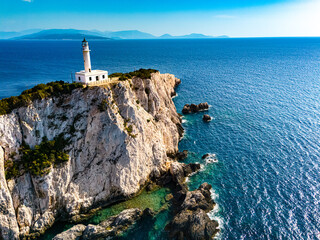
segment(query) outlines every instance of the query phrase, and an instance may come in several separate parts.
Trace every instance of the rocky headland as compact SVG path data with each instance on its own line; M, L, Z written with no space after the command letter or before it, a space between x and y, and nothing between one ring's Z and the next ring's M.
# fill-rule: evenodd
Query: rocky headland
M80 216L99 206L104 206L133 197L150 184L164 185L171 184L174 190L173 195L176 216L167 228L172 238L203 239L211 239L217 230L217 223L209 219L206 213L212 209L214 204L210 197L210 186L205 184L195 191L189 192L184 181L185 177L199 168L197 164L185 164L176 162L188 153L178 153L178 145L183 133L180 117L171 98L175 95L174 88L181 82L174 75L155 72L144 78L139 76L97 87L88 87L57 85L38 86L16 98L0 100L0 239L17 239L36 238L42 234L58 220L70 220L76 222ZM125 229L134 222L149 213L136 209L130 209L96 226L77 225L55 239L92 239L112 237L116 233ZM75 237L65 238L66 235ZM189 229L189 225L196 226Z

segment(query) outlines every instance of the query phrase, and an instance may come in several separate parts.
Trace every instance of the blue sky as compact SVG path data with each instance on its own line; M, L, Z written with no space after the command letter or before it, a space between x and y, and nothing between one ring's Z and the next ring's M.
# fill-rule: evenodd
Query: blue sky
M87 0L0 0L0 31L16 31L34 28L48 29L53 28L67 28L109 30L114 31L119 30L136 29L158 35L169 33L175 35L187 34L196 32L212 35L228 35L236 37L285 36L320 36L320 0L186 0L182 1L174 0L135 0Z

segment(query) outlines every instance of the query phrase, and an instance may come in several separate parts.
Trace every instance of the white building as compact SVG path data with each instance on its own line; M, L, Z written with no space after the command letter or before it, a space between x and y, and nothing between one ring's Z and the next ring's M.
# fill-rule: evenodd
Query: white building
M102 83L108 81L108 73L107 71L99 70L92 70L91 67L90 52L88 42L84 39L82 42L82 46L85 70L80 71L75 73L76 82L79 82L90 85L91 84L95 84Z

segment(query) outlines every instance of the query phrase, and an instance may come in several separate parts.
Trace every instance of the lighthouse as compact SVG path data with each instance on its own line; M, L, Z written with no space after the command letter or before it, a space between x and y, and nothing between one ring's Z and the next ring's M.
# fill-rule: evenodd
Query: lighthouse
M85 72L91 72L91 66L90 51L88 42L87 42L84 37L84 40L82 42L82 46L84 62Z
M87 85L99 85L105 83L109 80L108 77L108 71L102 70L92 70L91 65L90 53L89 44L86 40L85 37L82 43L82 48L84 64L84 70L75 73L76 82L80 82Z

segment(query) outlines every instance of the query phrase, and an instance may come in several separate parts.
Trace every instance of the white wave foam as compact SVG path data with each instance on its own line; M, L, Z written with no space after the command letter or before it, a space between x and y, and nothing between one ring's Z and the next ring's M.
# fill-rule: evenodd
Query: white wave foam
M209 154L209 156L205 158L206 164L215 163L219 162L218 161L217 156L216 158L216 154L212 153L213 154Z
M187 120L183 118L182 120L182 124L183 123L189 122Z
M198 171L202 171L206 169L204 168L207 167L203 164L200 164L200 170Z
M218 214L220 211L221 210L218 203L217 202L212 210L206 214L208 215L208 217L212 220L218 221L219 227L217 228L222 229L224 224L223 218L218 215ZM210 189L211 197L215 202L217 201L215 200L219 198L219 195L213 190L215 189ZM220 231L215 237L214 239L221 239Z

